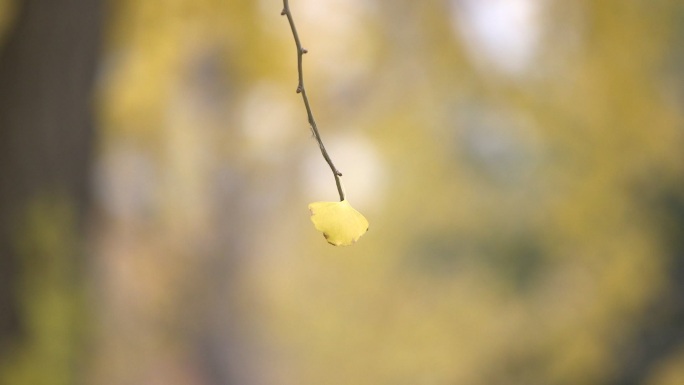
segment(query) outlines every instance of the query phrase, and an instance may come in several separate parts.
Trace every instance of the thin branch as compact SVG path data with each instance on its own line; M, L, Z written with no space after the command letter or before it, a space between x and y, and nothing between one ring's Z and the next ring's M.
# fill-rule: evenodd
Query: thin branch
M333 173L341 201L345 200L345 195L340 178L342 174L334 165L326 150L317 127L310 105L304 85L303 72L303 57L308 51L302 47L292 14L290 9L288 0L283 0L283 8L281 15L287 16L292 32L297 49L298 71L298 84L296 92L301 94L307 112L308 120L315 138L319 145L322 155Z

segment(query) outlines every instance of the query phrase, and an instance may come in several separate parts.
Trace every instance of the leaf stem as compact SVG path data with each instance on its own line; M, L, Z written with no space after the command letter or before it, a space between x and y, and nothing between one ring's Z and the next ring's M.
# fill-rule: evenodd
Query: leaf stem
M296 92L301 94L306 110L310 126L315 138L319 145L322 155L329 166L335 178L337 188L341 201L345 200L345 195L341 180L342 173L335 167L323 143L312 112L304 84L303 71L303 57L308 51L303 48L298 34L292 14L290 9L288 0L283 0L283 9L280 15L286 15L296 44L297 54L298 83Z

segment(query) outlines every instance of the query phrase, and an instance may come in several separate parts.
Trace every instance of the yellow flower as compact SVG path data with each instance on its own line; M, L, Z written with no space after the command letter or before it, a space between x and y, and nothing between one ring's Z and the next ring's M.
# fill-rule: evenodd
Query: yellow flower
M340 202L315 202L308 205L311 215L311 219L317 230L322 232L328 243L337 246L347 246L354 243L368 230L369 224L365 217L351 206L346 199Z

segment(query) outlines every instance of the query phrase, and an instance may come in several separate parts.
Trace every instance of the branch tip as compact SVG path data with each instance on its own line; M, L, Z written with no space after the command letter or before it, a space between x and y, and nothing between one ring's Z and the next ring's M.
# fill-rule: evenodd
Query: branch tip
M319 145L322 155L330 168L334 175L341 202L345 199L345 195L340 178L343 174L336 169L324 146L313 116L307 95L304 89L302 62L303 55L309 51L302 47L292 14L290 10L288 0L283 0L283 8L281 14L287 16L290 27L297 50L297 57L298 67L297 71L299 80L296 92L301 95L305 106L312 133Z

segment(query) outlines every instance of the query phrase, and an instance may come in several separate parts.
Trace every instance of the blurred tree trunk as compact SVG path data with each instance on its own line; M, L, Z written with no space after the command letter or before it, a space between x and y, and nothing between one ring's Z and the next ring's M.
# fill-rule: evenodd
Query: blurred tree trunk
M67 347L60 346L54 351L40 346L56 342L47 342L39 329L41 324L65 327L75 319L54 313L50 309L74 314L74 308L64 305L77 303L70 297L80 282L78 270L83 218L88 205L89 171L94 145L94 134L92 114L94 77L100 42L102 22L102 2L98 0L24 0L17 3L17 13L0 50L0 383L8 376L3 370L16 372L8 378L17 381L29 381L18 373L20 364L9 359L20 353L38 365ZM62 342L70 343L68 335Z

